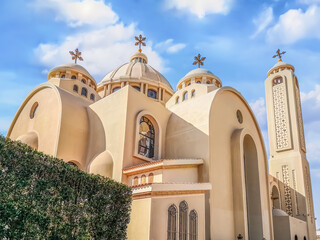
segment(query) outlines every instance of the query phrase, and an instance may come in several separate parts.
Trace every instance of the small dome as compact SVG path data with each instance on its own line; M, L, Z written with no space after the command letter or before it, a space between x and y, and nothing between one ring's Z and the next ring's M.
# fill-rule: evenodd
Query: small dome
M278 71L279 69L283 70L284 69L289 69L293 71L294 73L294 69L295 70L293 66L282 61L279 61L268 71L267 76L268 76L273 73Z
M126 79L133 80L146 80L151 81L155 84L161 83L166 85L169 89L173 91L172 87L166 78L160 73L149 65L147 63L147 57L142 53L135 53L131 58L131 62L123 64L111 72L106 75L98 85L99 86L106 84L110 82L114 82L118 80Z
M68 63L66 64L60 65L50 70L48 74L48 79L52 72L59 71L64 71L71 70L76 71L90 78L95 82L95 80L94 79L86 69L80 65L73 63Z
M210 71L206 69L202 68L197 68L195 69L194 69L189 72L179 81L177 85L177 89L179 89L180 85L184 82L192 78L201 77L207 77L209 79L214 79L220 83L221 86L221 80Z

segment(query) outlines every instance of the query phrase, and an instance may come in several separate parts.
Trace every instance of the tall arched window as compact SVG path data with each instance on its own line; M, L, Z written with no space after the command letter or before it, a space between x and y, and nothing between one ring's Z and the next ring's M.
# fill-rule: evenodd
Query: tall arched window
M94 94L91 94L90 96L90 100L93 100L94 102L95 98Z
M179 103L179 96L177 96L176 99L176 104Z
M185 92L183 95L183 101L187 100L188 98L188 92Z
M76 76L74 75L70 78L74 80L76 79Z
M148 158L153 158L154 156L155 133L154 127L150 120L146 117L144 116L140 118L139 136L138 153Z
M73 91L78 92L78 86L76 85L73 86Z
M192 90L191 94L191 98L195 97L195 90Z
M187 232L188 210L188 206L186 201L182 201L179 205L179 240L187 240Z
M151 172L148 176L148 183L153 183L154 174L152 173Z
M296 234L294 238L296 240L298 240L298 236Z
M175 205L173 203L168 209L168 230L167 240L177 240L177 209Z
M191 210L193 211L190 211L189 218L189 240L198 240L198 219L197 212L195 210Z
M87 96L87 89L86 88L82 88L81 93L81 95L85 96L86 98Z

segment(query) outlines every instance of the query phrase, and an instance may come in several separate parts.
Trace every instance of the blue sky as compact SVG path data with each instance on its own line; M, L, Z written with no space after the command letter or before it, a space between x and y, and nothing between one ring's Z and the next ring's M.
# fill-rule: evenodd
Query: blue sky
M232 86L241 92L253 108L265 138L268 150L264 93L264 82L267 71L277 62L272 57L278 48L287 52L282 60L295 66L300 85L307 149L307 156L310 163L314 201L318 227L320 227L320 77L319 73L320 61L320 0L293 0L289 1L277 0L264 1L256 0L109 0L96 0L0 0L0 48L1 52L0 65L0 133L5 134L21 102L34 87L47 80L47 73L52 67L71 61L68 51L78 47L83 53L85 61L81 63L95 78L98 83L105 74L124 62L128 62L131 56L136 50L133 39L135 35L142 34L147 37L147 46L143 50L149 58L149 64L161 72L171 83L174 88L179 80L189 71L193 69L193 57L199 53L207 58L204 67L210 70L221 79L224 86Z

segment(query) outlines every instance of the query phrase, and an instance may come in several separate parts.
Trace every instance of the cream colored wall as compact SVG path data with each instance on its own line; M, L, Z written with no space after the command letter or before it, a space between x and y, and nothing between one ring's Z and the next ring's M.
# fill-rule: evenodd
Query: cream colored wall
M210 161L208 170L210 174L210 181L213 187L211 193L210 201L211 223L211 238L215 237L220 238L233 238L240 233L246 238L247 232L247 224L245 178L243 158L243 139L248 134L253 140L257 151L257 155L260 192L261 206L261 212L263 236L267 239L272 239L272 222L269 198L267 163L263 139L259 127L249 106L241 96L237 92L230 88L222 88L223 90L218 92L213 102L210 117ZM243 118L243 123L238 122L236 114L237 110L241 111ZM231 226L227 231L223 230L224 226ZM241 164L236 167L236 163ZM241 221L238 219L241 215ZM239 201L242 202L239 206ZM242 212L239 216L239 211ZM217 192L222 194L215 194Z
M80 79L73 80L69 79L53 78L52 78L48 81L50 82L61 88L66 90L74 95L91 102L95 102L101 99L101 98L95 90L87 84L82 83ZM82 88L86 88L88 92L87 97L81 95L81 90ZM73 86L76 85L78 86L78 92L73 91ZM95 99L94 101L90 100L90 95L94 93Z
M204 194L189 194L187 195L174 195L154 197L152 198L151 215L150 240L162 240L167 239L168 215L168 209L171 204L175 204L178 210L177 216L179 216L179 205L181 201L186 201L188 205L188 217L189 219L189 214L191 210L196 209L198 216L198 239L205 239L205 219ZM188 231L189 229L189 223L188 225ZM178 222L179 217L177 217ZM180 225L178 223L177 227ZM177 238L178 240L178 233Z
M133 200L131 208L130 223L128 224L127 235L128 239L131 240L149 240L150 233L151 217L151 198L145 198L143 199L139 199Z
M61 103L59 94L54 85L48 84L42 84L34 89L27 97L24 101L16 114L8 132L7 136L13 140L15 140L20 137L30 132L35 132L38 136L38 150L50 155L56 156L57 146L57 140L59 136L60 127L61 109ZM39 104L36 115L32 120L30 117L30 112L32 107L35 102L38 102Z
M303 240L304 238L312 240L316 238L308 238L307 222L288 216L275 216L274 219L274 228L275 240L291 240L295 239L295 235L297 235L298 239L299 239Z
M178 183L197 183L198 181L198 170L197 166L193 166L195 167L187 167L183 168L183 167L178 168L166 169L163 170L163 182L168 183L173 183L171 182Z
M263 219L263 233L265 238L272 239L272 223L270 206L268 194L267 168L266 155L262 135L251 111L244 99L234 90L230 88L221 88L220 90L209 92L209 93L172 106L169 108L173 113L168 122L166 144L166 156L169 158L200 158L204 159L204 164L199 169L199 182L205 182L209 181L212 185L212 189L206 198L206 231L206 239L233 239L239 232L235 225L235 215L233 191L238 188L240 183L244 186L243 180L243 169L240 168L238 175L242 176L242 182L233 182L234 174L232 160L232 136L236 130L244 129L253 139L257 148L259 173L261 206L262 210L261 214ZM243 225L241 230L246 232L246 217L245 194L245 189L242 189L241 195L243 200L242 209L242 217ZM241 110L244 120L242 124L238 123L236 113L237 109Z

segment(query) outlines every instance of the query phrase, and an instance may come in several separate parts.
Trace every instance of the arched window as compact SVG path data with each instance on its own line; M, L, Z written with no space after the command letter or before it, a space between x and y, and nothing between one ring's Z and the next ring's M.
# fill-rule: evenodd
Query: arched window
M296 235L295 234L294 240L298 240L298 236Z
M85 84L86 84L86 80L84 79L82 79L81 82Z
M183 101L187 100L188 98L188 92L185 92L183 95Z
M138 177L136 177L138 176L134 177L133 184L134 186L138 185Z
M35 116L37 112L38 106L39 106L38 102L35 102L32 106L30 112L30 117L32 120Z
M117 87L113 88L112 92L115 92L121 89L121 87Z
M188 210L188 206L186 201L182 201L179 205L179 240L187 240L187 234Z
M206 84L211 84L211 82L209 81L207 81Z
M148 175L148 183L153 183L154 175L155 174L151 173Z
M147 176L143 175L141 177L141 184L146 184L146 177Z
M282 77L277 77L275 78L274 78L272 83L273 85L274 86L278 84L281 84L283 81Z
M73 86L73 91L76 92L78 92L78 86L76 85Z
M173 203L168 209L168 230L167 240L177 240L177 209L175 205Z
M195 83L200 84L201 84L201 81L198 81Z
M90 100L93 100L94 102L95 98L94 94L90 94Z
M64 73L61 77L61 78L65 78L65 77Z
M191 98L195 97L195 90L192 90L191 94Z
M304 236L304 240L307 240L306 236Z
M179 96L177 96L176 99L176 104L179 103Z
M149 158L153 158L154 156L155 133L154 127L152 123L147 117L143 116L140 120L139 134L139 138L138 151L139 154Z
M85 96L86 98L87 96L87 89L86 88L82 88L81 93L81 95Z
M74 80L76 79L76 76L74 75L70 78Z
M190 82L186 85L189 86L191 85L191 82Z
M151 89L148 89L148 91L147 96L152 98L157 99L157 92Z
M198 240L198 219L197 212L194 210L192 210L189 215L189 240Z

